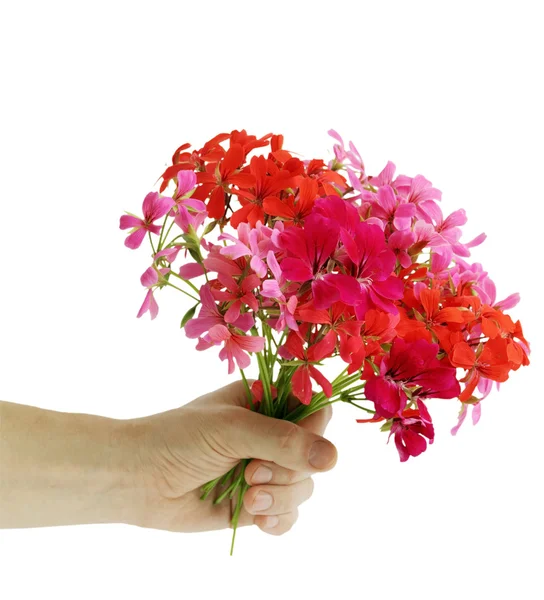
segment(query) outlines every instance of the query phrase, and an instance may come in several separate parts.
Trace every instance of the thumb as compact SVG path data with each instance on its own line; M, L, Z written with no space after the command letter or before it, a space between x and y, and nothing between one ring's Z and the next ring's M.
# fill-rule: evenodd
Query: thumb
M330 470L337 462L337 451L334 445L320 435L291 422L266 416L255 412L243 409L236 422L224 430L225 440L238 458L260 459L273 462L288 469L296 471L316 472Z

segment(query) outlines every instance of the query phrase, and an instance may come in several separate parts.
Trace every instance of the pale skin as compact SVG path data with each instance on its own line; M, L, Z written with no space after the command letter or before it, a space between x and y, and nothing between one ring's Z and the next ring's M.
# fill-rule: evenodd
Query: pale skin
M252 458L246 469L245 478L250 487L245 495L239 526L254 524L267 533L280 535L291 529L298 516L298 507L313 494L312 474L333 469L337 459L336 447L322 436L333 412L330 405L295 424L258 414L246 409L247 398L244 384L237 382L169 411L141 418L121 420L86 414L56 412L35 407L0 401L0 528L19 528L99 523L120 523L179 532L207 531L229 527L232 508L228 501L213 505L213 494L204 501L200 500L202 485L226 473L242 459Z

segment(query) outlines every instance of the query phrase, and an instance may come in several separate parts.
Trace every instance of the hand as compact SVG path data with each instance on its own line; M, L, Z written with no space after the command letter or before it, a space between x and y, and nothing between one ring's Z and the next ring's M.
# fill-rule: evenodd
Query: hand
M252 486L245 495L238 526L255 524L268 533L279 535L289 530L297 519L299 505L308 499L314 490L311 474L329 470L336 464L337 449L321 435L332 415L332 406L328 406L297 424L268 417L248 410L246 390L242 382L238 382L199 398L180 408L141 419L129 420L126 432L137 445L139 458L136 478L143 506L134 524L146 527L186 532L211 530L229 527L233 508L227 499L217 505L213 504L213 492L204 502L200 499L202 485L226 473L244 458L255 458L246 466L245 479Z

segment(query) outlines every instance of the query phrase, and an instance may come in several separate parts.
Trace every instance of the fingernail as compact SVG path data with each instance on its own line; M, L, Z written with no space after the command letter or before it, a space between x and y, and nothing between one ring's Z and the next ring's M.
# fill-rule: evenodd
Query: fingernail
M272 478L272 470L266 466L260 465L257 469L253 475L252 480L253 484L261 484L268 483Z
M323 469L329 466L335 458L335 451L334 446L324 441L319 440L313 443L310 450L309 457L309 462L315 469Z
M267 528L272 528L276 526L279 522L279 517L275 515L271 516L269 516L264 519L263 527Z
M262 511L267 509L271 507L273 500L271 494L264 492L259 492L256 496L254 500L252 508L256 511Z

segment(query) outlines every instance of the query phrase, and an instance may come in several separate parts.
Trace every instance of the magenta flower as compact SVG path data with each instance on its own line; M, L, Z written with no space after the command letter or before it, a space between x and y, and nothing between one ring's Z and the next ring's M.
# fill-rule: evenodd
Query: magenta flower
M312 213L320 215L337 223L340 229L344 229L349 232L353 233L361 221L358 210L354 204L338 196L334 195L316 199Z
M409 411L417 413L413 416L408 417L403 416L399 419L394 419L392 424L388 441L393 434L394 436L395 444L399 454L401 462L407 461L410 456L417 456L426 450L427 444L426 437L431 445L434 440L434 429L430 415L426 407L419 398L417 401L418 411Z
M404 287L402 281L391 274L396 262L395 253L386 247L384 232L376 225L360 222L353 236L349 235L345 230L341 231L340 236L346 253L343 262L347 274L332 274L327 278L339 289L341 300L355 308L357 319L364 320L364 316L369 309L376 308L394 314L399 314L394 302L402 297Z
M432 187L432 183L421 175L417 175L413 178L402 175L395 180L394 185L398 194L404 196L409 203L413 203L416 208L416 213L418 217L430 222L431 218L431 211L439 207L434 200L441 200L441 191Z
M265 337L257 336L250 336L234 333L226 326L221 324L217 324L210 329L207 335L200 339L196 350L203 350L218 344L224 343L224 347L220 350L219 357L222 360L228 359L228 373L231 374L235 371L235 361L240 369L247 368L251 362L248 352L261 352L264 348Z
M445 366L437 358L439 346L422 339L409 343L397 337L393 342L389 355L385 357L380 366L380 376L370 376L365 386L365 396L375 404L376 414L387 419L401 415L406 405L407 399L406 389L409 389L413 397L431 397L448 399L458 396L461 391L459 383L456 378L456 368Z
M311 285L315 303L317 308L326 308L339 298L338 290L324 278L325 273L320 272L336 248L339 236L339 228L336 222L325 218L318 214L312 213L306 218L304 228L290 227L280 235L280 244L287 254L280 264L283 274L287 280L297 282L312 281Z
M162 197L156 192L151 192L145 196L142 207L144 218L142 219L129 213L120 217L120 229L134 228L125 240L125 246L134 249L139 248L147 230L158 235L161 230L161 226L154 225L154 221L164 216L172 207L174 203L173 199L169 197Z

